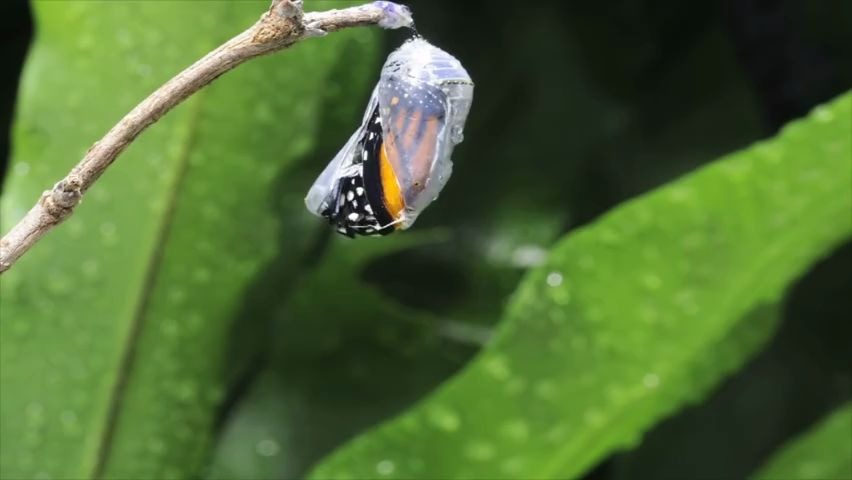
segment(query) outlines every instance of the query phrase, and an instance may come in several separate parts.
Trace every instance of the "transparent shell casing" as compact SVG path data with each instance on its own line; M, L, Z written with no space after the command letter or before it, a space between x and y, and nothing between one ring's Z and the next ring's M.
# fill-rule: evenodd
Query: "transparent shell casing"
M388 156L395 172L405 199L405 210L401 228L407 228L413 224L417 217L440 193L452 173L451 155L455 145L463 140L463 130L473 97L473 81L457 59L421 38L416 38L408 41L390 55L382 70L376 91ZM410 126L411 121L418 123L420 128L414 131Z
M335 156L322 172L312 185L305 199L306 206L310 212L320 217L334 199L330 197L340 179L344 177L348 170L359 168L353 161L358 154L357 149L359 140L364 136L367 123L377 103L375 88L360 126L352 135L344 146Z
M402 45L388 57L372 95L361 125L320 175L306 196L306 205L313 214L321 215L334 200L337 182L361 167L354 160L358 154L359 141L363 138L371 115L378 105L387 158L396 176L405 204L399 223L401 230L410 227L422 211L437 198L452 173L451 155L454 147L463 140L463 128L472 103L474 85L469 75L456 58L421 38L413 38Z

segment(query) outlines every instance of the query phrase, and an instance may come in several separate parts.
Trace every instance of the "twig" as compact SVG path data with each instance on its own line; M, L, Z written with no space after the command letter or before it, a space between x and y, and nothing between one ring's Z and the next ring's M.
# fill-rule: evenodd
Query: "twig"
M127 114L100 140L89 149L83 159L61 180L50 190L44 192L35 205L0 241L0 275L8 269L48 232L71 215L85 193L113 162L120 153L145 129L177 105L224 73L250 59L286 48L301 40L350 27L376 25L386 28L398 28L412 25L411 15L407 7L386 1L377 1L363 6L303 14L302 0L273 0L270 7L255 24L208 54L164 84Z

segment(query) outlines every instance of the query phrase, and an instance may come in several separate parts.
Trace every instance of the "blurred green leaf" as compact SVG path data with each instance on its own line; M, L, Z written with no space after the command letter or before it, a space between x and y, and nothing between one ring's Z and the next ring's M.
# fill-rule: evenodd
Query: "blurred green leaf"
M801 480L852 479L852 402L832 414L811 430L782 448L753 478L759 479L772 480Z
M0 310L0 478L88 478L94 476L133 478L196 477L208 454L220 404L234 374L229 355L237 348L246 322L242 289L280 249L296 254L306 247L305 237L283 235L276 188L281 174L304 160L316 142L325 96L349 91L355 103L367 92L368 68L375 57L375 33L364 28L301 44L281 54L255 60L216 81L142 135L89 193L73 218L47 237L3 277ZM9 228L51 184L69 169L93 142L136 103L179 70L252 23L268 6L268 0L251 1L101 2L34 2L38 31L23 75L14 135L14 160L2 202L2 230ZM299 213L286 222L320 227L297 199ZM340 2L311 2L311 8L340 7ZM345 60L347 70L333 68Z
M415 231L379 239L365 239L355 242L334 234L318 265L301 278L273 320L275 326L269 333L271 342L269 358L263 371L225 424L208 477L215 479L246 478L299 478L322 456L357 432L400 411L459 368L473 353L471 346L447 339L456 323L451 319L400 304L385 295L375 286L360 280L366 265L376 258L397 253L411 255L416 247L446 243L447 237L443 232Z
M852 95L847 95L817 110L807 119L789 124L777 138L758 144L622 206L590 226L573 233L553 250L547 264L531 272L516 292L494 342L469 367L409 413L361 437L331 456L312 473L315 478L415 477L422 478L574 478L615 449L631 445L659 419L704 394L727 373L741 364L767 338L775 319L775 309L789 283L852 233L852 186L849 182L849 162L852 157Z

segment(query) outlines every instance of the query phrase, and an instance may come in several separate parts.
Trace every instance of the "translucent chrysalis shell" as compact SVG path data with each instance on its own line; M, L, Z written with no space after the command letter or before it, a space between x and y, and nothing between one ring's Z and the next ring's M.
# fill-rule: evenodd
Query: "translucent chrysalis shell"
M326 218L341 233L351 237L356 235L382 235L410 227L419 215L440 193L452 173L451 156L454 146L462 141L464 125L472 102L474 83L456 58L421 38L413 38L388 56L360 126L316 180L305 199L307 208L313 213Z

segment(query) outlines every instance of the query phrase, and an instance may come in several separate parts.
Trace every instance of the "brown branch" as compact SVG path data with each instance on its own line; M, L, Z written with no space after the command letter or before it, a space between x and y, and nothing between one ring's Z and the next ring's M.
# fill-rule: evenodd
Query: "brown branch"
M35 205L0 241L0 274L8 269L49 231L71 215L85 193L130 143L145 129L177 105L223 74L250 59L286 48L301 40L350 27L376 25L386 28L397 28L412 25L410 13L406 7L391 2L379 1L357 7L303 14L302 0L273 0L270 7L255 24L208 54L164 84L127 114L100 140L89 149L83 159L61 180L50 190L44 192Z

